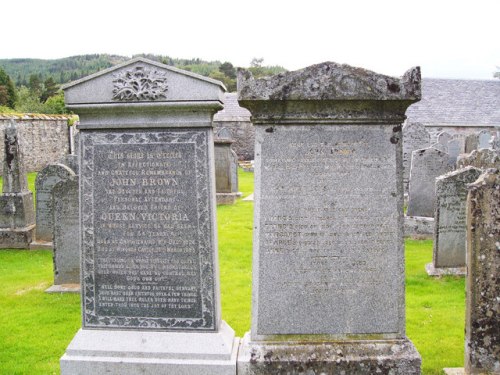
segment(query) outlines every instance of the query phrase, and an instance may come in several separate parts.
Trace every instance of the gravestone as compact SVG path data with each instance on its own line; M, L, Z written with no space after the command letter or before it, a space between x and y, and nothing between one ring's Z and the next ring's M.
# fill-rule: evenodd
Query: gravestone
M215 167L216 189L216 194L217 204L222 205L230 205L235 203L237 199L241 194L238 193L237 158L236 154L232 151L231 146L234 141L232 138L230 130L226 128L222 128L217 134L215 140Z
M24 168L24 159L21 148L16 126L13 121L5 129L4 135L5 149L5 156L3 168L3 184L2 193L0 196L0 249L9 248L20 248L24 249L28 248L34 237L35 223L35 217L33 205L33 197L32 193L28 188L27 177Z
M36 226L35 235L36 241L30 247L37 248L44 246L52 247L52 240L54 228L54 212L53 189L57 183L73 178L76 174L69 167L63 164L54 163L49 165L39 172L36 178L35 184L36 188Z
M467 185L475 181L481 175L482 170L472 167L467 167L443 175L436 178L436 203L434 237L433 248L433 262L426 265L426 270L429 275L436 276L447 274L464 275L466 263L466 211Z
M478 148L481 149L485 149L490 148L490 141L492 137L491 132L486 130L483 130L479 132L478 137Z
M409 177L410 173L411 161L412 152L418 149L428 148L430 144L430 134L421 123L411 122L406 122L403 128L403 178L405 190L407 193L408 189Z
M463 168L467 166L472 166L484 170L490 168L500 168L500 155L493 150L489 149L478 149L480 150L475 150L470 154L465 154L460 156L457 161L457 168Z
M463 138L452 138L448 143L447 149L448 148L449 165L453 167L456 165L457 159L460 154L464 154L465 152L465 142Z
M437 142L441 144L446 148L445 152L448 152L447 147L448 147L448 143L451 139L452 137L448 132L442 131L444 132L440 132L437 136Z
M250 332L246 334L239 351L238 374L339 374L343 373L372 374L377 373L420 374L420 357L414 346L405 336L403 233L402 124L406 107L420 99L420 72L417 67L409 71L401 79L380 75L363 69L327 62L296 71L256 80L249 71L238 71L239 104L250 110L256 130L255 191L252 319Z
M431 148L434 148L442 152L446 153L447 151L447 147L440 143L435 143L430 145Z
M99 374L104 373L129 374L235 374L238 340L229 326L221 320L215 213L215 190L212 117L222 106L223 85L218 81L142 58L137 58L64 86L67 107L80 116L80 216L83 325L70 344L61 360L61 374Z
M433 148L427 148L425 149L417 150L412 153L412 158L409 188L409 196L407 212L407 216L416 216L433 217L435 206L435 179L439 176L446 173L451 169L448 163L448 154L442 152Z
M500 374L500 306L498 277L500 273L500 174L498 169L489 169L474 183L470 187L470 191L467 200L467 253L466 308L465 341L465 374Z
M474 150L478 149L479 143L479 138L478 134L472 133L468 134L465 138L464 148L464 152L467 154L471 153Z
M57 183L52 190L53 200L53 223L54 227L53 236L54 285L45 291L49 293L64 292L80 292L80 286L79 216L78 183L78 177L74 174L71 178L63 180Z

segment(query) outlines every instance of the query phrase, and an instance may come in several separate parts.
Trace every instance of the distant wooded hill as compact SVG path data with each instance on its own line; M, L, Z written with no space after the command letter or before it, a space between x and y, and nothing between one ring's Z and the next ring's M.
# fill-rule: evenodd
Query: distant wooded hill
M0 66L11 78L17 87L30 85L30 78L34 75L38 76L39 81L43 82L50 77L58 84L66 83L83 77L114 65L127 61L131 57L103 54L90 54L50 60L36 59L0 59ZM141 56L186 70L223 81L231 92L235 90L235 69L230 62L206 61L199 59L179 59L161 55L141 54L132 57ZM262 59L254 59L249 64L257 76L275 74L286 70L282 66L262 66Z

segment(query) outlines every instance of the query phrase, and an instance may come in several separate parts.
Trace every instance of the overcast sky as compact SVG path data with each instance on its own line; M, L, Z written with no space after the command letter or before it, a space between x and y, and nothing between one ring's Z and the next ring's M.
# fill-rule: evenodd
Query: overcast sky
M155 53L177 58L198 57L205 60L229 61L236 66L248 66L253 57L264 58L264 65L281 65L290 70L299 69L319 62L330 61L358 66L393 76L400 76L412 66L421 65L423 77L489 79L500 62L500 0L302 0L253 0L249 1L227 0L135 0L3 0L0 6L0 58L36 58L51 59L91 53L105 53L129 56L139 53Z

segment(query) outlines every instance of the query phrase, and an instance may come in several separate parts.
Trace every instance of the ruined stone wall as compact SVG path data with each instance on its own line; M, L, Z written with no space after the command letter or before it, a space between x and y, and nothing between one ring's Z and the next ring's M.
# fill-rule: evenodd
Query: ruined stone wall
M0 157L3 164L4 156L4 144L3 140L4 128L13 120L17 123L19 137L21 140L21 149L24 155L25 167L26 172L39 171L49 164L60 160L65 155L69 153L69 138L68 119L71 117L60 115L18 115L2 114L0 117L0 133L2 140L0 143Z

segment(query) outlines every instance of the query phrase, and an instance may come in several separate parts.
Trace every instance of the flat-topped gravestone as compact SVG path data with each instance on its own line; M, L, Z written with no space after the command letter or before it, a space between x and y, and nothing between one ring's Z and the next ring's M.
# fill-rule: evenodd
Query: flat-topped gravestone
M53 200L53 253L54 275L54 285L45 291L49 293L62 292L71 292L75 293L80 291L80 278L79 215L78 177L74 174L69 178L61 181L56 184L52 190Z
M239 352L238 374L322 374L345 373L372 374L377 373L420 374L420 356L405 334L403 234L402 125L406 108L420 98L420 73L418 68L408 71L401 80L345 65L323 63L297 71L257 80L247 71L239 71L238 80L239 105L250 110L256 131L254 238L252 318L251 331L246 334Z
M407 212L407 216L416 216L433 217L435 206L435 179L439 176L446 173L451 169L448 163L448 154L433 148L426 148L428 149L417 150L413 152L410 176L409 191L409 196Z
M452 138L449 142L448 140L448 145L447 147L448 149L449 165L453 167L456 165L456 162L459 155L465 153L465 142L464 138L458 137L456 138Z
M490 168L500 168L500 155L493 150L489 149L481 149L473 151L469 154L460 155L457 161L457 168L463 168L467 166L472 166L484 170Z
M56 184L62 181L70 179L75 176L75 172L67 166L62 164L55 163L49 165L38 173L35 183L36 189L36 229L35 233L36 243L31 246L34 247L45 243L49 246L52 246L52 240L54 228L54 211L53 190Z
M217 81L142 58L138 58L65 86L66 105L80 116L80 217L83 326L70 344L61 360L62 374L94 374L107 372L125 374L235 374L238 341L231 328L221 320L217 252L212 116L222 107L223 85Z
M499 292L500 256L500 173L498 169L489 169L471 186L467 201L467 260L465 344L465 374L500 374L500 305Z
M426 269L429 275L436 276L446 274L464 275L466 263L466 251L465 247L466 239L466 211L467 185L473 182L479 177L482 172L481 170L473 167L467 167L439 176L436 180L436 203L434 237L433 246L433 262L426 265Z
M405 191L408 191L408 187L411 163L412 152L418 149L428 148L430 144L430 134L421 123L410 122L406 122L403 128L403 178L405 189Z
M479 132L478 137L478 149L485 149L490 148L490 141L492 137L492 135L490 131L486 130L483 130Z
M20 248L27 249L34 238L35 218L32 193L28 188L27 177L24 168L24 159L20 145L21 140L19 139L15 123L11 122L5 129L4 133L5 151L5 156L3 168L3 184L2 193L0 196L0 249L9 248Z
M234 141L232 138L231 132L227 128L223 128L217 132L215 140L215 164L216 192L217 204L234 204L239 196L242 196L238 192L237 157L231 147Z

